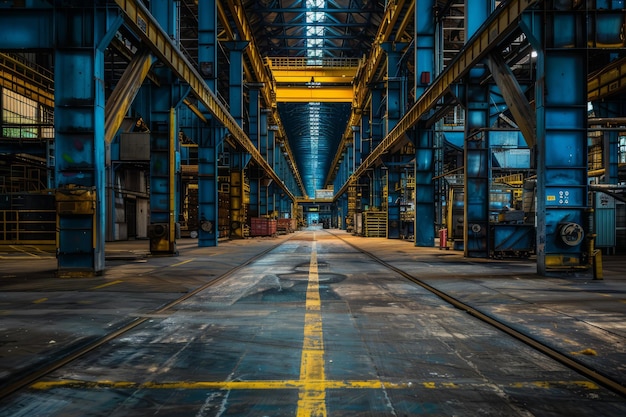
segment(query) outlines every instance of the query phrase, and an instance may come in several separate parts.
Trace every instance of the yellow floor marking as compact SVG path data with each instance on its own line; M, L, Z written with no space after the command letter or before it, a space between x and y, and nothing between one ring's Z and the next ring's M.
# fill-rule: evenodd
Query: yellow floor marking
M180 262L172 265L169 267L177 267L193 261L195 259L193 258L188 260L182 261Z
M90 288L90 290L94 290L103 288L121 283L124 281L118 280L115 281L109 282L101 285Z
M31 257L39 258L41 256L32 253L26 250L25 250L18 246L11 245L10 247L15 250L30 256Z
M140 276L144 276L160 270L161 269L175 267L180 266L193 261L196 259L194 258L187 260L174 264L152 269L138 274Z
M323 335L316 242L314 236L313 241L306 298L303 347L301 356L300 379L294 380L206 381L174 381L164 382L102 381L66 380L42 381L31 384L32 389L45 390L57 388L96 389L208 389L231 390L258 390L299 389L297 417L323 417L327 416L325 397L326 389L455 389L485 386L481 383L462 383L431 381L397 383L378 380L326 380L325 371ZM591 390L599 389L598 385L589 381L528 381L508 384L511 388L538 388L547 389L566 386L574 386ZM118 283L123 281L116 281L93 288L100 288ZM177 266L193 261L191 259L171 266Z
M105 380L101 381L67 380L41 381L31 385L31 389L44 390L59 388L96 389L197 389L234 390L251 390L306 389L307 381L300 380L262 380L240 381L180 381L158 382L110 381ZM458 383L434 381L411 382L401 383L385 382L378 380L328 380L323 384L325 389L462 389L471 389L487 386L483 383L474 383L470 382ZM590 381L578 380L569 381L526 381L507 384L509 388L520 389L530 388L539 389L548 389L568 387L575 387L590 390L599 390L600 386Z
M41 298L33 301L34 304L37 304L42 303L48 300L48 298L44 297L45 298Z
M297 412L297 417L326 417L326 412L325 396L326 384L324 365L324 352L321 307L321 300L319 290L319 280L317 258L317 247L314 234L313 240L306 298L303 348L301 357L300 378L304 386L300 388Z

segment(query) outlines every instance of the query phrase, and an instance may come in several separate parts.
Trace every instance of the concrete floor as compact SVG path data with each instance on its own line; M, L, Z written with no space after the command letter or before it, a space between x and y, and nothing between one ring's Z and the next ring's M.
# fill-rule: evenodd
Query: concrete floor
M427 292L347 245L345 240L374 254L388 263L550 345L626 385L626 261L623 256L604 257L604 280L593 280L590 271L538 277L532 260L497 260L465 259L460 252L414 247L411 242L352 236L342 231L313 229L289 235L222 242L216 248L197 248L194 239L180 240L178 257L147 257L147 241L107 243L107 270L101 277L78 279L54 278L55 258L44 252L0 253L0 390L21 375L139 318L146 319L140 326L43 378L28 389L6 396L0 404L0 416L378 416L626 416L626 399L616 395ZM237 272L165 312L157 310L279 243L283 244Z

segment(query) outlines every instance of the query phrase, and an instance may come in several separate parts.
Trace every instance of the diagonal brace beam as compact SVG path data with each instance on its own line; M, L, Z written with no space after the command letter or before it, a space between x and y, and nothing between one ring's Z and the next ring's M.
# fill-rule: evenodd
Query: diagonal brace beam
M495 82L502 92L504 99L528 145L531 149L536 143L536 116L511 70L501 57L494 53L487 55L486 62Z
M132 103L143 82L146 78L154 61L152 56L149 50L145 50L137 52L119 81L105 105L105 137L106 143L111 143L123 121L124 117Z

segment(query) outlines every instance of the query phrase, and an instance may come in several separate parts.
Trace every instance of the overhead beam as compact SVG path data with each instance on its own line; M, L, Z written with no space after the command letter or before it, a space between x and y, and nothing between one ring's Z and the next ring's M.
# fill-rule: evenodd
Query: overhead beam
M347 143L350 143L352 139L352 127L358 125L361 119L361 112L368 99L370 89L369 85L374 82L381 65L384 56L384 52L380 45L389 40L394 32L394 28L402 13L405 1L403 0L398 0L395 5L391 5L386 8L376 35L374 39L366 62L360 67L356 77L356 85L351 114L334 158L330 166L330 170L326 179L325 185L332 184L336 169L342 159Z
M263 98L267 106L271 109L273 121L278 128L278 136L286 139L287 136L275 106L274 95L274 81L270 78L263 59L256 45L252 30L247 20L242 3L237 5L233 2L228 0L227 4L241 38L250 42L245 52L253 68L255 82L263 84L262 90ZM302 194L306 196L306 189L303 182L295 161L295 158L287 140L284 140L284 146L287 159L291 162L289 166L300 189Z
M295 197L289 189L283 184L282 180L262 156L229 112L208 87L202 78L158 24L146 8L137 0L114 0L124 13L124 19L126 24L147 46L160 61L169 67L176 76L189 84L191 91L216 119L221 124L229 131L233 138L270 177L284 190L286 195L294 202Z
M329 102L333 103L342 102L352 102L353 96L353 87L349 86L322 86L317 87L301 86L277 87L276 92L276 102L297 102L301 103L316 102Z

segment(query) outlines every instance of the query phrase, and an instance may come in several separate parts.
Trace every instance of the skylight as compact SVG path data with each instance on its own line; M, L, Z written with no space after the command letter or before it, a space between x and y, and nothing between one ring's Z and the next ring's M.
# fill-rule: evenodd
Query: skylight
M322 9L326 7L326 0L306 0L306 7L310 10L306 12L306 55L308 59L308 65L322 65L325 26L323 24L326 19L326 13L315 9ZM312 171L316 174L313 179L313 193L321 183L317 184L317 175L319 167L319 147L320 125L320 103L313 102L308 104L309 120L309 134L311 146L311 162Z
M316 58L323 58L323 39L325 27L319 23L324 23L326 19L326 13L315 10L326 7L326 0L306 0L306 7L311 10L306 12L306 23L311 25L306 25L306 55L314 62L309 62L309 64L321 64Z

